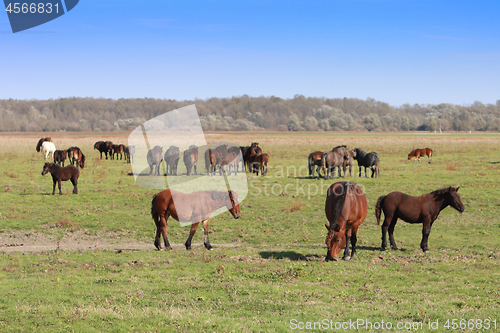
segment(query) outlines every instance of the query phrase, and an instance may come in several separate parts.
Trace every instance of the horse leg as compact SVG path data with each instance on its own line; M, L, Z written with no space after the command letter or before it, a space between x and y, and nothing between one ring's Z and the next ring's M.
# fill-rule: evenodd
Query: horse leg
M350 241L352 229L348 229L345 233L346 241L345 249L343 259L347 261L351 259L350 248L349 250L350 245Z
M358 177L361 178L362 176L361 177L362 171L362 166L358 166L359 172Z
M71 179L71 181L74 187L73 192L73 194L78 194L77 183L77 179L75 179L74 175Z
M429 220L427 220L423 222L422 237L421 243L420 246L423 251L423 252L427 253L430 252L428 248L428 239L431 229L432 222Z
M355 227L352 232L351 239L351 245L352 249L351 254L351 258L354 258L356 256L356 252L357 234L357 227Z
M52 195L56 194L55 193L55 189L57 180L55 179L53 179L53 190Z
M185 244L187 250L190 250L191 248L191 242L194 235L199 224L199 222L192 224L188 238Z
M155 244L156 249L161 250L161 236L162 234L164 240L165 250L172 250L172 248L170 244L169 243L167 235L167 222L169 215L167 211L166 216L161 215L157 226L157 231L154 244Z
M62 183L61 179L58 179L58 182L59 194L62 195L61 186L61 181Z
M395 226L395 221L393 220L397 220L397 217L393 216L394 215L389 215L389 213L384 211L385 218L381 228L382 232L382 244L381 246L382 250L385 250L387 246L387 241L386 237L388 230L389 232L389 236L391 244L391 248L393 244L393 239L392 232L394 228L393 226L392 231L389 231L390 227L393 223L393 221ZM395 247L395 242L394 245Z
M209 219L205 220L202 223L204 234L204 244L207 250L211 250L213 249L209 241L208 234L208 227Z
M197 165L196 164L193 166L195 175L197 175Z
M389 240L391 245L391 248L394 250L398 250L394 237L394 229L396 225L397 221L397 216L394 216L388 229L389 236Z

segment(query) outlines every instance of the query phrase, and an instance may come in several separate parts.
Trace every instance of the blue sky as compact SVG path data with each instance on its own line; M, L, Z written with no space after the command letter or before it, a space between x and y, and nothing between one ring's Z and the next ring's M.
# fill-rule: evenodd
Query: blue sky
M394 105L451 103L465 105L478 101L485 103L496 103L500 98L500 1L355 0L305 1L134 1L82 0L73 10L55 20L23 32L12 34L6 12L0 13L0 99L41 99L67 97L144 98L187 99L246 95L291 98L298 93L307 96L334 98L350 97L363 99L372 98Z

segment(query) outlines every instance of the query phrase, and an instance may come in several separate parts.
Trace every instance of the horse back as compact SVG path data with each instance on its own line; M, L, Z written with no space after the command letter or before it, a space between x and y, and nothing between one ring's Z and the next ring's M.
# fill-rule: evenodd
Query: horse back
M407 222L412 223L421 223L420 218L421 216L430 214L429 203L429 199L434 202L429 196L429 194L425 194L417 197L413 196L397 191L388 194L384 199L381 205L381 208L386 216L393 216L395 215Z

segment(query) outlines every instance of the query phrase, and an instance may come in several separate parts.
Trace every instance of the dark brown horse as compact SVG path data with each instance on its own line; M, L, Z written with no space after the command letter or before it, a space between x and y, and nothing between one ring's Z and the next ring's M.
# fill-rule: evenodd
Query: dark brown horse
M120 156L120 160L124 159L123 158L123 155L125 151L125 145L121 144L114 144L112 145L111 146L111 151L110 156L111 154L111 159L114 160L116 154L116 158L118 161L118 156Z
M56 150L53 154L54 159L54 163L56 163L63 166L64 168L65 161L67 157L67 150Z
M376 204L375 213L378 225L380 222L381 210L385 216L384 222L382 226L382 249L387 248L386 234L388 230L391 249L397 250L397 248L393 233L398 219L399 218L409 223L423 223L422 238L420 246L424 252L429 252L428 245L428 239L432 225L439 215L440 211L449 206L454 207L458 212L463 212L465 208L458 193L459 187L455 188L450 186L449 188L440 189L427 194L416 197L405 194L401 192L392 192L387 195L379 197Z
M324 152L320 151L315 151L310 154L308 158L308 164L309 176L315 177L314 176L314 168L316 165L316 170L318 177L317 176L318 180L321 176L320 171L322 164L322 156Z
M112 155L111 150L112 145L113 145L111 141L105 141L107 142L101 141L99 141L94 144L94 149L97 149L100 153L100 157L102 160L102 153L106 153L105 154L106 159L108 159L108 154L109 152L110 156Z
M257 174L258 177L259 173L260 172L262 176L266 176L269 162L269 155L265 153L264 154L260 153L256 154L254 154L250 156L248 162L250 171Z
M188 239L185 244L186 249L191 249L191 242L193 237L200 222L201 222L204 230L204 244L207 250L212 249L208 236L208 229L209 219L213 211L225 206L236 220L241 216L237 193L232 191L224 192L213 191L195 192L188 194L183 193L173 190L168 189L162 191L153 197L151 210L151 214L157 228L154 244L157 249L161 251L161 237L163 235L165 250L172 250L167 237L167 220L171 216L176 220L182 222L187 222L192 223Z
M380 159L377 153L375 152L366 153L363 149L359 148L355 148L353 158L357 160L358 164L359 173L359 177L361 177L362 167L364 167L365 177L367 177L367 167L372 171L371 178L378 178L379 174L379 169Z
M231 171L232 173L233 171L236 176L238 172L239 158L240 155L234 152L230 152L223 157L219 157L219 158L216 162L216 163L219 167L219 172L221 176L225 167L227 166L227 175L231 175Z
M348 151L346 145L341 145L335 147L330 151L323 153L321 161L322 169L323 170L325 179L332 178L334 177L335 169L338 168L338 177L341 178L341 169L344 164L344 160L348 158Z
M62 196L61 185L61 181L71 180L74 187L73 194L77 194L78 192L77 186L79 175L79 170L76 166L71 165L64 167L58 165L53 163L45 163L44 168L43 166L42 176L50 172L52 176L53 180L53 190L52 195L55 195L55 190L56 182L58 183L59 193Z
M85 166L85 157L80 148L76 147L70 147L67 151L68 159L71 164L73 165L77 164L75 165L79 166L82 170Z
M179 147L171 145L167 150L164 156L164 160L166 165L166 175L177 175L177 170L178 164L180 157L180 151Z
M37 152L40 152L41 150L42 143L46 141L51 142L53 142L51 138L50 137L46 137L44 138L40 138L40 139L37 144L36 149Z
M195 145L191 145L188 149L184 151L183 156L183 160L186 167L187 172L187 176L191 175L193 168L194 170L194 174L197 174L198 151L198 147Z
M258 154L262 153L262 149L258 146L260 144L256 142L253 142L250 147L247 147L247 149L244 155L243 156L244 164L247 170L249 164L249 160L252 155Z
M163 160L163 148L160 146L155 146L154 148L148 151L147 156L147 162L150 167L150 176L154 174L156 176L160 176L160 171L161 163ZM153 167L156 165L156 168Z
M431 148L419 148L415 149L408 154L408 158L409 162L414 156L415 158L415 162L417 161L417 158L420 164L421 162L420 157L424 156L428 156L428 163L431 163L431 159L433 152Z
M220 162L224 156L225 157L228 153L228 149L226 144L222 145L221 145L214 149L208 149L205 153L205 166L207 170L207 174L210 175L214 175L217 168L218 166L220 169Z
M347 174L346 172L348 167L349 172L349 176L352 177L353 160L353 157L357 155L356 154L355 150L352 150L348 151L348 158L344 160L343 170L344 174L345 177Z
M334 260L337 261L342 248L345 248L343 259L348 260L355 256L356 252L357 232L359 226L365 219L367 215L367 201L365 195L357 184L349 182L338 182L331 185L328 190L325 205L325 213L330 225L324 225L329 230L325 241L328 250L327 252L326 261ZM352 253L350 253L349 242L352 246Z

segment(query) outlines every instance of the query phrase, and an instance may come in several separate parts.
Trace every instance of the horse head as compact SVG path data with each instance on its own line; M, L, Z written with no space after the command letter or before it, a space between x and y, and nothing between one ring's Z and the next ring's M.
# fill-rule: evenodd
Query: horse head
M343 248L345 247L346 243L345 231L341 231L339 224L335 223L334 225L329 226L325 224L325 226L328 232L325 242L327 247L326 261L332 261L330 260L338 261L338 258Z
M45 163L43 169L42 174L41 172L42 176L43 176L49 172L50 172L50 163Z
M240 208L238 198L238 193L234 191L228 191L230 202L230 206L228 205L227 207L234 218L237 219L242 216L241 215Z
M448 200L449 205L461 213L465 210L465 206L462 201L460 196L458 193L459 187L453 188L455 187L450 186L448 189L449 199Z

